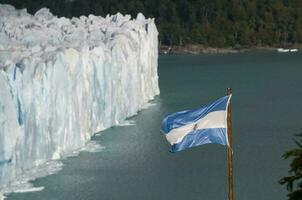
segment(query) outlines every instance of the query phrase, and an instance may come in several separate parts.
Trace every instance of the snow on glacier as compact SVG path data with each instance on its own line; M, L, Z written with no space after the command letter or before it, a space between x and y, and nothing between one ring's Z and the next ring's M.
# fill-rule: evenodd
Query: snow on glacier
M158 45L157 37L158 33L153 19L146 19L142 14L138 14L135 20L131 16L118 14L110 16L102 17L92 15L73 18L56 17L46 8L41 9L34 15L27 13L26 9L16 10L13 6L0 4L0 187L11 183L19 176L29 170L82 148L90 139L93 134L114 125L123 124L126 118L133 115L159 92L157 71Z

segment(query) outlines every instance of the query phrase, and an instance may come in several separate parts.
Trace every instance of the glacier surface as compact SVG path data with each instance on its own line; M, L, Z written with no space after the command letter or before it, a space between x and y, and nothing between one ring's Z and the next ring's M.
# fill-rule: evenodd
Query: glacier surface
M157 69L158 49L157 30L153 19L146 19L142 14L138 14L135 20L131 16L118 14L110 16L102 17L92 15L69 19L55 16L47 9L43 8L33 15L27 13L26 9L18 10L11 6L0 4L0 188L12 183L20 176L29 170L53 160L59 159L63 156L83 147L90 139L93 134L112 126L122 124L127 117L134 115L150 100L159 93Z

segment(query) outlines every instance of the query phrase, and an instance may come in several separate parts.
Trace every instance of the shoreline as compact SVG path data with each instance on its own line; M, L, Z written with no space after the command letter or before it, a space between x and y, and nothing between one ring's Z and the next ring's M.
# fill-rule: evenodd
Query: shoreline
M206 47L202 45L197 45L193 44L195 45L174 46L160 45L159 48L159 54L206 54L227 53L237 53L251 51L259 50L272 51L277 51L278 47L279 49L281 47L265 46L244 47L228 47L222 48L210 47ZM285 48L294 49L302 49L302 45L293 45L291 46Z

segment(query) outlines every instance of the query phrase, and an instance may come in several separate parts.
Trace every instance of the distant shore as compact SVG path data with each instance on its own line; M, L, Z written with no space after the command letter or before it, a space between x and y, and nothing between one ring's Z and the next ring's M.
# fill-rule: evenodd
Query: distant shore
M192 45L176 46L172 46L160 45L159 48L159 53L162 54L194 54L213 53L236 53L249 51L258 50L268 50L273 51L277 50L278 47L265 46L245 47L228 47L222 48L210 47L206 47L202 45ZM302 45L293 45L285 48L293 48L302 49Z

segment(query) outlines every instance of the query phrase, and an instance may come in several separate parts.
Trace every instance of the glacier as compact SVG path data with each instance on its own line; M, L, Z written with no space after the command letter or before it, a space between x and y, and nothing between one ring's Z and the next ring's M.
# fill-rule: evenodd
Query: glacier
M48 162L59 159L72 152L83 147L95 133L115 125L122 124L126 118L134 115L150 100L159 94L157 67L158 51L158 32L153 19L146 19L140 12L134 20L128 15L118 14L104 17L93 15L69 18L54 16L47 8L43 8L32 15L28 13L26 9L16 9L10 5L0 4L0 188L12 183L19 176L31 169Z

